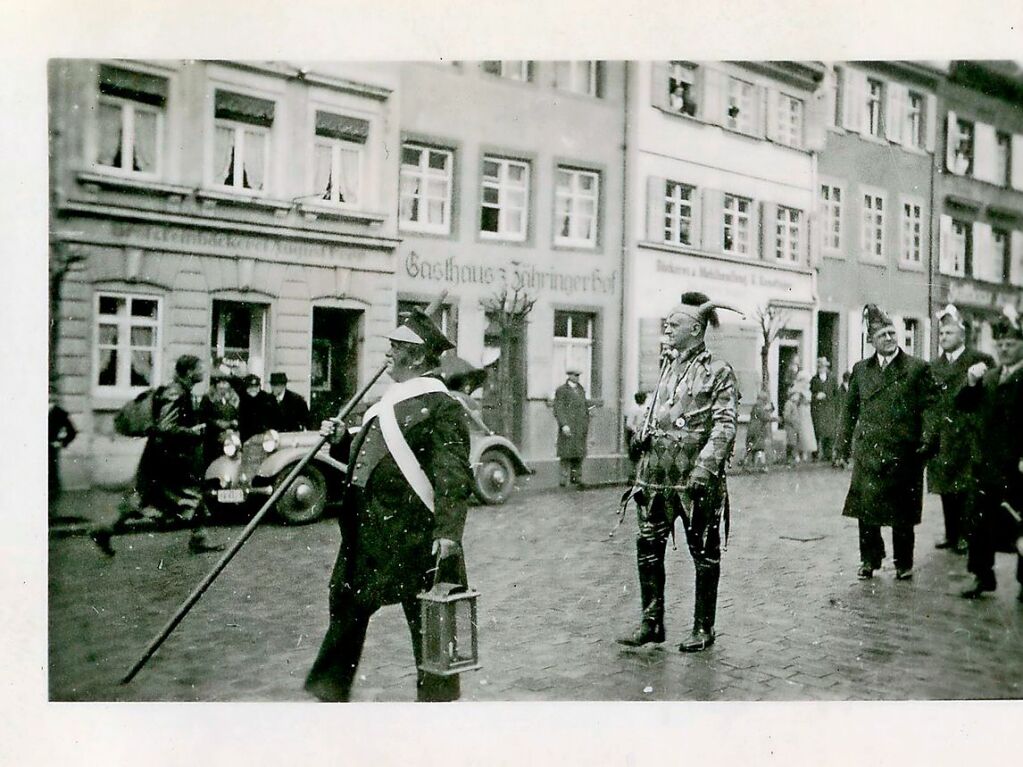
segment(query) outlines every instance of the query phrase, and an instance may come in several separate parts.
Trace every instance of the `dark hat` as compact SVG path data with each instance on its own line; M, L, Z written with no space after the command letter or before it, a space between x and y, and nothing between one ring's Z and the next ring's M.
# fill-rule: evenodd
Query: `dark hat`
M389 340L426 346L431 353L438 355L454 346L430 317L421 309L417 307L410 312L402 314L399 326L388 335Z
M996 321L992 323L992 335L995 340L1006 338L1013 338L1023 340L1023 324L1021 324L1019 316L1014 306L1010 305L1006 305L1003 309L1003 313Z
M271 385L285 385L288 383L288 379L286 373L282 372L275 372L271 374L269 381Z
M474 390L483 384L487 376L487 371L481 368L477 368L452 352L446 352L441 357L439 372L442 379L449 388L459 390L464 386Z
M254 385L261 386L261 381L258 375L254 374L250 374L244 377L244 384L246 388L248 388Z
M894 324L890 317L886 314L875 304L870 304L864 305L863 316L867 324L868 333L869 337L879 330L885 327L894 326Z
M569 366L566 370L566 375L570 376L577 375L575 376L581 375L581 370L576 366Z
M689 291L683 293L680 298L680 303L682 306L693 307L699 309L711 303L710 299L706 294L696 291ZM718 327L719 321L717 314L712 305L708 310L703 310L696 313L711 327Z

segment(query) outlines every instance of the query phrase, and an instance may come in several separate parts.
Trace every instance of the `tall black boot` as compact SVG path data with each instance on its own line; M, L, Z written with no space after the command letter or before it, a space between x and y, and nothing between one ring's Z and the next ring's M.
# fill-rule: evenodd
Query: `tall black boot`
M715 625L717 595L720 572L720 565L696 566L694 618L693 630L690 637L679 645L679 652L696 652L701 651L712 645L715 640L714 623Z
M616 639L619 644L635 647L651 643L660 643L665 641L664 621L664 587L665 575L662 543L659 555L657 542L643 541L642 539L637 542L638 573L643 614L640 626L629 635Z

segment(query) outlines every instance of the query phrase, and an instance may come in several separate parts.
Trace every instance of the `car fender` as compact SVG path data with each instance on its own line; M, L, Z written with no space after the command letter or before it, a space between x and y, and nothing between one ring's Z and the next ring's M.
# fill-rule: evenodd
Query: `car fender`
M223 487L233 486L237 480L241 467L241 460L238 454L232 457L222 455L212 461L207 468L205 474L205 480L208 482L216 479Z
M268 455L260 465L257 471L257 476L271 478L276 476L289 467L299 462L308 452L309 447L283 447ZM343 476L347 470L346 464L337 460L330 456L327 447L322 447L310 461L324 470L326 474L339 474Z
M473 433L471 437L470 452L470 460L474 467L479 465L483 454L489 450L496 449L507 455L511 460L518 475L531 475L535 472L526 465L514 443L502 436L494 434L484 435Z

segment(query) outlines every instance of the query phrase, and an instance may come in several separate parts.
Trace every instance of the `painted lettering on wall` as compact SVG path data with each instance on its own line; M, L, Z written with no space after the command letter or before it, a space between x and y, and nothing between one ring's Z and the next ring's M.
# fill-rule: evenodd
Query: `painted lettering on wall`
M676 274L687 277L695 277L738 285L781 289L787 291L791 291L795 289L794 281L784 276L756 271L746 271L711 265L693 265L676 263L663 259L656 259L656 270L663 273Z
M1023 306L1023 296L1014 291L1010 292L993 289L983 288L968 282L953 282L948 286L947 295L947 301L951 303L988 307L999 309L1010 305Z
M515 261L498 265L490 265L461 261L452 256L442 259L425 259L412 250L406 257L404 263L407 276L425 281L440 282L454 286L463 285L507 285L513 289L523 289L541 292L548 291L570 295L576 293L612 294L616 290L618 271L606 272L598 267L584 273L571 273L559 271L555 269L523 264Z

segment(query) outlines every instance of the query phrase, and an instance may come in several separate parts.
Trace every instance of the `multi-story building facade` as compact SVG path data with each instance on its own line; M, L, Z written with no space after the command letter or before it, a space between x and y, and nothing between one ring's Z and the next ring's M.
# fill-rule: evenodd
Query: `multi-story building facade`
M240 360L264 379L274 370L286 371L293 387L320 409L345 398L382 362L388 328L393 324L399 131L396 65L311 65L307 68L256 63L56 60L50 70L52 170L51 248L54 261L75 260L64 279L58 306L60 329L53 354L54 378L82 434L67 452L67 484L118 482L129 478L141 445L113 433L112 415L130 396L171 379L175 358L193 353L210 364L225 357Z
M592 403L586 478L613 476L619 465L621 404L620 359L624 104L624 63L596 62L485 61L444 64L423 63L402 65L402 136L398 224L397 285L399 306L426 302L448 289L444 322L462 357L476 365L491 363L502 343L491 300L502 292L519 290L534 302L521 337L513 339L496 365L508 365L512 376L513 437L537 471L536 485L554 479L556 425L551 408L552 395L570 365L582 370L581 381ZM483 416L488 419L501 405L484 393Z
M934 310L952 301L966 316L973 343L989 353L992 349L990 322L1008 304L1023 312L1023 72L1015 64L992 62L953 62L948 78L940 87L944 118L941 122L942 149L935 158L937 183L933 235L939 244L934 266Z
M894 62L845 62L829 67L825 90L826 141L818 160L819 310L817 324L817 353L831 360L834 372L846 371L869 352L862 313L865 303L874 302L892 316L901 332L903 349L919 356L928 356L931 332L929 294L931 247L930 222L933 206L931 165L936 143L938 116L936 89L942 73L928 65Z
M811 227L815 198L813 148L820 143L817 90L825 69L820 65L789 62L701 63L674 61L630 63L627 148L627 248L625 340L625 371L627 391L653 389L658 371L658 339L663 318L684 291L699 290L742 311L745 317L722 311L720 330L711 332L707 343L735 366L747 413L761 383L761 336L755 319L758 312L774 309L784 314L786 326L778 340L769 347L769 376L776 405L786 369L793 360L806 367L813 359L815 296Z

